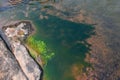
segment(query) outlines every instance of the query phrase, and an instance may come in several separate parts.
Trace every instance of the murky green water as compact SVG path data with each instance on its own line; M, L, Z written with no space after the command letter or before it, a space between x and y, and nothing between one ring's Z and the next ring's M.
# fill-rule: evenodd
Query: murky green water
M91 65L83 60L85 59L85 54L89 52L90 49L89 48L90 46L86 41L90 36L94 34L93 29L94 31L94 27L90 25L85 24L81 24L72 22L65 20L63 20L57 17L48 15L48 19L39 20L39 10L35 11L33 11L29 12L29 17L27 18L25 18L23 13L19 11L20 7L17 11L17 7L14 12L10 14L17 14L16 19L16 20L19 19L25 20L23 19L30 20L31 20L37 29L37 33L34 35L35 39L40 40L44 40L47 44L48 47L54 52L55 52L55 55L48 63L44 68L44 80L75 80L72 71L72 67L77 64L78 65L84 65L84 67L89 66ZM9 15L4 15L7 16Z
M33 18L33 22L37 28L37 33L35 34L35 38L39 40L44 40L47 44L49 48L50 48L55 52L55 56L49 61L47 65L44 69L44 76L46 79L47 80L74 80L73 76L72 75L72 70L73 65L77 64L81 65L81 63L85 67L90 65L84 61L85 57L85 54L89 52L89 46L91 45L87 44L86 39L90 37L93 33L93 29L94 29L92 26L84 24L80 24L64 20L58 18L53 16L49 16L49 17L50 18L41 20Z

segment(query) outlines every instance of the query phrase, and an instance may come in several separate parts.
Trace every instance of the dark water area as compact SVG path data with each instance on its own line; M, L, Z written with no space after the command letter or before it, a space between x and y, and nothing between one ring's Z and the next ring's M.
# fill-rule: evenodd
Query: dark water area
M41 20L36 17L31 17L31 18L37 29L37 33L33 36L38 40L44 40L47 44L47 46L55 52L55 55L48 63L44 68L44 74L45 80L74 80L73 76L72 75L71 69L73 65L77 64L78 65L84 65L84 67L90 66L90 64L84 61L86 52L87 53L89 53L89 48L90 46L86 41L90 36L94 34L94 27L91 25L76 23L65 20L63 20L57 17L48 15L48 17L50 18Z

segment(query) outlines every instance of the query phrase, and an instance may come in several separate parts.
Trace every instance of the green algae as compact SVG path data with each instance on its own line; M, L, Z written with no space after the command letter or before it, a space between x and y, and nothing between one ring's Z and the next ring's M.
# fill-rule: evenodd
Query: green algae
M48 60L50 60L56 54L50 50L47 46L47 44L44 41L41 41L41 40L35 40L34 37L31 36L27 38L26 43L32 50L30 50L30 52L33 58L36 59L39 55L44 63L44 65L47 65ZM34 50L34 51L31 51ZM35 51L35 52L34 51ZM36 52L36 53L35 53Z

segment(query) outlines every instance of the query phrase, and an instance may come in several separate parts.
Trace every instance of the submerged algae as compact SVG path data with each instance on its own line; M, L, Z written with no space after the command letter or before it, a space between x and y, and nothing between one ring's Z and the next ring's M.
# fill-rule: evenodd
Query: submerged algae
M31 55L32 55L34 59L35 57L35 59L40 56L40 57L42 60L43 65L47 65L48 60L50 60L54 55L54 53L49 49L48 48L45 42L40 40L35 40L34 37L31 36L27 38L26 42L29 47L33 49L29 51L31 51ZM33 52L33 50L34 50L34 51Z

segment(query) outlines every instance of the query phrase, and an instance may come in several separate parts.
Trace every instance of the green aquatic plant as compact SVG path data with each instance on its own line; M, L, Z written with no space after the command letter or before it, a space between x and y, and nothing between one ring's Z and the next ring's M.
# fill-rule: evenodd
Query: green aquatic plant
M48 61L54 56L54 52L53 52L49 49L44 41L40 40L34 40L36 39L31 36L27 38L26 42L29 47L30 47L30 52L32 57L36 59L39 55L40 56L42 60L43 63L46 64L47 64Z

